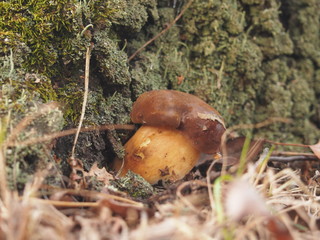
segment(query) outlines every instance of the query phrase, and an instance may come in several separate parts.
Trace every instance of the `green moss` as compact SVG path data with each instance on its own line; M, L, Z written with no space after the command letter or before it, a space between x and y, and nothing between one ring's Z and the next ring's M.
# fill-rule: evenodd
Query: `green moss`
M292 115L295 119L299 119L301 118L308 119L313 113L310 109L312 105L311 103L316 101L314 92L310 87L306 81L298 76L288 85L288 89L292 94L292 103L293 101Z
M58 73L58 67L63 59L65 63L71 60L78 59L85 50L85 47L91 39L90 33L86 35L81 40L80 35L85 26L90 23L110 26L110 19L118 10L121 6L115 5L119 2L105 1L89 1L79 2L74 0L34 1L23 1L14 0L0 3L0 29L2 41L0 41L3 51L8 52L10 48L19 48L22 43L30 49L30 53L24 56L23 65L27 70L45 74L47 76L51 76ZM68 57L73 55L73 59Z
M158 18L157 10L156 8L157 4L156 0L146 0L142 1L138 0L133 0L129 1L125 1L125 7L126 9L124 14L120 16L119 21L119 25L124 26L126 30L130 32L130 33L135 32L140 32L141 29L145 24L148 20L149 15L151 15L154 19Z
M83 96L83 83L84 55L88 44L92 42L96 43L91 60L90 87L84 125L122 123L129 123L129 113L132 104L131 100L130 85L131 80L125 52L118 45L119 35L115 30L111 30L112 25L121 23L120 18L126 26L138 30L136 24L143 25L147 19L147 15L152 12L156 14L155 1L145 1L131 14L125 8L129 6L136 6L130 1L121 0L107 1L84 1L66 0L44 1L23 1L13 0L0 3L0 45L1 49L0 62L0 75L1 89L0 110L1 118L5 117L10 112L12 117L11 126L15 126L23 117L32 112L33 107L45 102L58 101L64 110L65 126L76 125L81 111ZM30 147L19 149L13 149L7 155L11 186L22 186L38 168L51 161L51 153L44 148L41 143ZM77 152L78 156L88 153L91 157L83 158L84 164L88 169L95 160L101 162L107 158L100 152L106 151L110 153L113 147L116 154L121 155L122 149L121 141L126 139L127 133L118 133L114 131L110 133L114 138L107 140L95 133L80 136ZM47 132L60 130L62 126L61 115L52 117L49 113L47 117L53 118L51 122L42 122L41 118L21 133L20 140L41 136ZM108 142L110 149L106 150L104 141ZM56 125L54 130L50 124Z
M279 6L279 1L236 0L208 1L195 0L176 25L149 45L128 64L128 56L161 31L176 17L185 1L178 1L179 8L172 8L172 1L139 0L86 1L66 0L44 1L23 1L13 0L0 3L0 80L1 86L0 113L3 118L11 111L13 126L26 115L32 106L55 100L63 105L66 126L76 125L81 111L83 92L83 82L86 47L93 42L88 102L84 121L84 125L101 124L128 123L132 102L143 92L154 89L176 89L197 95L221 112L228 126L244 123L254 123L262 121L271 116L293 118L293 124L276 124L254 131L256 135L280 141L314 143L319 135L319 114L318 105L320 93L319 78L319 23L318 15L319 7L316 1L283 0ZM115 155L122 156L122 145L131 133L121 131L110 131L105 134L88 133L80 135L76 153L88 170L93 162L97 161L102 165L108 164ZM30 156L42 156L39 149L18 151L18 170L34 169L26 160ZM72 137L62 140L63 158L67 157L70 151L66 146L71 145Z
M41 72L50 72L50 68L57 60L57 50L52 46L56 40L54 38L55 32L64 33L71 31L71 10L68 0L61 0L59 1L18 1L2 2L0 5L0 29L6 34L2 37L6 40L2 42L3 49L8 51L8 46L15 47L15 42L22 42L28 46L32 54L25 56L24 66L29 69L37 69Z
M130 81L129 69L127 65L127 56L124 51L120 50L116 42L108 37L110 32L103 30L96 33L95 36L96 43L95 46L94 53L99 69L103 75L107 82L106 84L113 85L129 85Z
M153 54L145 53L144 56L144 61L139 61L134 69L131 70L132 85L132 89L133 93L136 97L149 90L154 89L160 89L163 85L164 87L166 82L162 79L159 68L159 64L157 56Z
M135 98L144 92L153 89L174 88L182 90L188 89L189 85L187 81L184 81L183 84L178 83L178 77L183 77L187 76L188 72L187 46L183 42L179 41L179 29L174 25L166 34L155 40L152 44L148 46L147 50L141 52L136 58L138 59L134 64L134 66L131 70L132 83L131 86ZM158 10L158 17L153 19L157 23L150 26L148 30L153 36L163 30L163 26L174 20L174 9L165 7ZM132 48L137 49L144 43L148 41L149 33L147 36L142 35L128 43L128 48ZM180 48L184 48L185 52L180 50Z
M40 169L47 169L49 164L55 164L53 157L50 153L50 146L43 142L44 143L35 144L25 147L12 147L7 149L6 154L7 174L9 186L13 189L22 190L25 183L31 180L35 172ZM32 121L26 128L21 130L18 135L17 140L22 141L39 137L49 133L58 131L62 129L63 121L62 112L58 109L53 109L45 115L43 115ZM21 118L29 116L29 117L38 112L39 103L34 100L33 104L27 101L21 101L21 107L18 111L14 108L10 108L11 116L12 119L8 129L13 128L20 122ZM12 106L7 106L7 109ZM10 136L10 131L7 135Z
M288 27L288 31L295 46L294 50L295 54L308 58L312 59L317 65L317 67L320 67L320 42L319 35L320 31L319 27L320 23L319 14L319 3L315 0L310 1L306 0L285 0L282 4L281 10L286 13L284 17L286 17L285 23Z
M318 96L319 98L320 94L320 69L315 72L315 77L314 86L315 92Z
M125 191L126 192L132 197L136 199L145 199L151 196L154 192L154 190L152 186L144 179L141 176L134 173L130 171L128 171L128 173L123 177L117 180L112 180L110 184L121 191Z
M289 35L285 30L279 18L279 4L275 1L270 1L268 9L263 5L251 6L249 12L249 17L251 18L252 24L249 28L248 35L253 36L253 41L259 46L265 57L271 58L285 54L293 54L293 43Z
M96 91L91 93L88 99L88 103L86 111L85 122L87 125L88 123L95 124L126 124L130 123L130 117L128 113L131 111L132 103L131 99L127 98L120 93L116 92L113 95L106 99L102 93L102 89L96 89ZM127 140L129 132L107 131L107 135L108 141L115 155L120 158L124 157L124 149L122 144Z
M243 123L254 123L262 121L270 117L286 117L299 120L292 125L275 124L270 127L253 131L258 135L273 138L283 141L289 140L299 142L314 138L314 134L310 131L310 125L304 123L301 128L298 115L307 118L315 115L316 104L316 97L313 87L316 83L316 76L315 55L311 55L311 49L307 59L305 53L299 53L300 58L296 56L296 49L307 48L311 40L306 41L306 46L299 40L302 32L296 33L294 29L303 20L310 24L310 34L317 34L317 27L309 22L313 19L315 10L308 17L305 12L310 12L312 7L316 8L315 3L304 3L298 7L298 1L292 5L286 3L280 6L277 1L270 1L264 5L259 1L194 1L177 26L172 27L166 34L155 41L136 57L131 71L132 81L132 93L136 96L147 90L163 88L171 88L196 94L213 106L224 116L228 126ZM162 2L158 11L159 17L152 26L146 25L146 30L143 29L140 35L129 43L127 47L136 49L151 38L148 34L154 35L162 30L164 24L172 21L175 16L174 9L168 7L168 2ZM312 50L320 45L312 37ZM297 23L295 27L286 20L288 16ZM294 18L294 11L302 11ZM183 81L179 84L177 79L182 76ZM300 88L303 92L295 92ZM296 38L293 33L298 34Z
M299 120L302 116L306 119L315 114L311 109L316 109L316 102L315 93L312 87L315 83L315 66L312 62L316 57L310 53L310 59L298 59L293 55L294 43L299 44L290 34L291 30L287 31L286 27L296 28L290 22L280 22L290 15L292 19L296 19L293 8L298 8L298 0L296 5L286 4L280 9L293 12L279 12L279 6L277 1L270 1L266 5L256 1L242 1L243 4L233 1L194 1L192 5L192 11L187 11L183 18L183 24L182 33L189 53L185 52L185 56L189 56L189 70L185 76L192 87L189 91L193 92L215 107L224 117L228 126L243 123L261 122L271 116L294 118L298 120L294 125L275 124L271 127L255 131L257 135L267 136L272 138L276 136L280 140L284 141L288 139L298 142L313 138L315 142L314 134L310 130L310 125L303 123L301 128ZM305 3L298 14L300 16L311 10L311 5L315 8L314 3ZM314 15L309 16L304 15L308 23ZM315 40L312 44L317 49L319 45ZM310 29L310 35L319 31ZM305 58L305 52L299 55ZM287 134L279 134L287 130ZM316 28L313 23L311 28ZM297 36L301 37L301 33Z
M211 1L207 2L195 1L192 5L192 11L188 11L184 17L184 32L186 40L185 43L190 51L189 56L189 62L190 70L187 77L194 92L218 110L224 117L228 125L233 125L242 122L251 122L255 109L256 90L261 84L264 75L261 69L261 64L263 57L261 50L243 31L246 24L244 11L241 6L233 1L225 1L224 3ZM244 107L247 114L241 114ZM255 84L249 84L253 80Z
M25 88L34 93L36 93L40 96L38 97L45 102L53 101L57 101L57 96L56 92L53 88L51 82L47 77L35 74L26 74L25 81Z
M64 114L64 118L69 122L76 124L77 120L78 121L81 114L82 105L83 99L83 87L79 86L76 82L71 82L67 83L64 83L66 84L62 87L58 89L57 93L59 101L63 104Z
M88 102L86 112L85 121L88 125L89 122L96 124L111 124L115 123L122 124L126 124L130 122L130 117L128 114L130 111L132 105L132 101L124 96L120 93L116 92L108 98L104 98L102 88L99 88L94 91L90 92L88 98Z

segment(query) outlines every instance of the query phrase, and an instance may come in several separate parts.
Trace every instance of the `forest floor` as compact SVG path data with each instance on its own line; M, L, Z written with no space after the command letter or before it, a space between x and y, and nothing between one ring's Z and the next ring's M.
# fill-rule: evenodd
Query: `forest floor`
M220 156L203 162L196 167L183 179L173 183L160 182L152 187L130 172L122 181L102 168L94 164L89 172L84 170L79 159L69 159L72 172L65 188L56 188L44 184L45 177L55 168L51 165L34 175L34 180L26 185L22 194L6 188L5 157L3 150L1 154L1 164L0 239L197 239L318 239L320 233L319 170L319 159L312 153L272 152L272 148L252 147L242 141L240 150L234 151L232 157L238 158L238 163L223 165L224 158ZM100 186L99 191L91 190L93 185ZM254 149L256 157L249 156ZM136 194L143 189L143 194ZM239 149L239 145L233 147Z

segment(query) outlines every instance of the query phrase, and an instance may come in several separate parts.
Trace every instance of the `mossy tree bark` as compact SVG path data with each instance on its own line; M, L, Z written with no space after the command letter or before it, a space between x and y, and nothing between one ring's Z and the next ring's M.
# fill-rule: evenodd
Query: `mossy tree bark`
M0 2L0 45L1 119L11 115L11 126L15 126L23 117L33 112L39 104L52 101L60 102L63 108L35 122L20 135L21 139L62 129L62 120L65 128L75 126L79 117L82 102L85 48L93 42L90 78L90 90L85 120L85 125L100 124L128 123L132 102L143 92L155 89L175 89L195 94L216 108L225 119L228 126L244 123L254 123L262 121L269 117L284 117L293 119L292 124L276 123L265 128L251 131L257 136L287 142L315 143L319 139L320 115L320 5L318 1L296 0L194 0L179 22L128 63L128 58L132 53L164 28L178 15L188 0L163 1L147 0L77 1L73 0L37 1L12 1ZM66 175L68 170L65 160L71 150L72 137L67 137L59 140L54 148L44 149L42 145L12 150L7 156L12 182L23 184L37 166L43 166L56 155L63 160L58 162ZM94 161L107 166L115 155L122 156L122 145L132 133L118 131L105 133L85 133L80 136L76 154L84 163L84 168L89 169Z

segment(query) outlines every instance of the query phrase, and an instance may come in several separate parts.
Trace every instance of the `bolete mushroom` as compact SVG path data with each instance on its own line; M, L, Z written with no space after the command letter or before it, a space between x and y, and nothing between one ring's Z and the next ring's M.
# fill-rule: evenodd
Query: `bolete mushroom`
M194 167L198 160L201 153L210 154L218 152L220 147L221 137L225 130L224 122L220 114L212 107L197 97L186 93L172 90L155 90L141 94L133 105L131 116L132 122L143 125L125 145L125 157L121 172L122 176L129 170L139 174L152 184L156 183L160 180L169 180L174 181L182 178ZM116 169L120 169L120 164L116 163Z

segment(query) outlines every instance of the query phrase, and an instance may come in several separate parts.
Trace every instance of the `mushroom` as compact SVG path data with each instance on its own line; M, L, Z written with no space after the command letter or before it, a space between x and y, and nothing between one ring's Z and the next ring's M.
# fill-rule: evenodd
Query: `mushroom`
M132 122L143 125L125 145L125 156L120 175L124 175L128 170L130 170L142 176L151 184L157 183L160 179L175 181L182 178L194 167L198 160L201 153L208 154L218 153L220 146L221 138L225 130L224 122L220 114L212 107L197 97L189 94L173 90L156 90L147 92L138 97L132 108L131 115ZM115 168L119 171L121 163L116 161Z

